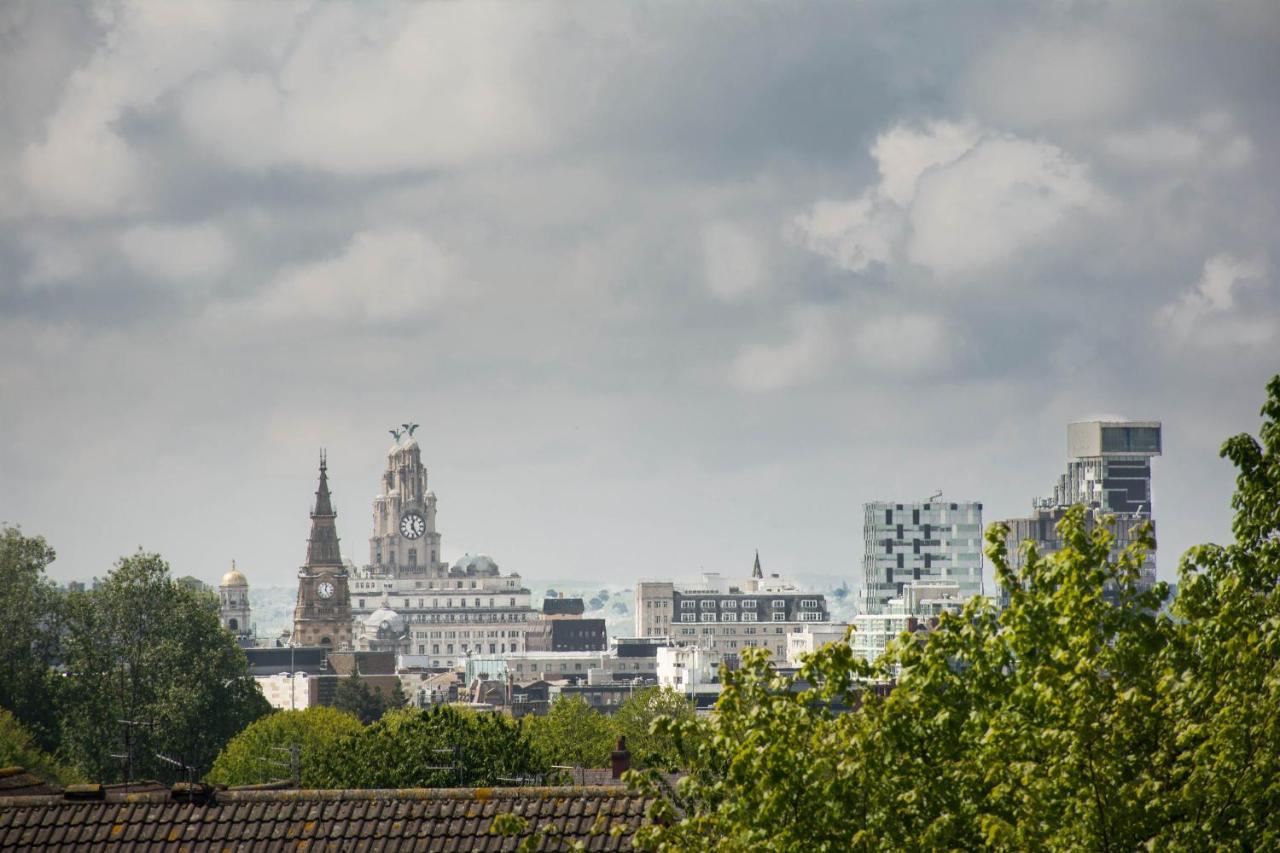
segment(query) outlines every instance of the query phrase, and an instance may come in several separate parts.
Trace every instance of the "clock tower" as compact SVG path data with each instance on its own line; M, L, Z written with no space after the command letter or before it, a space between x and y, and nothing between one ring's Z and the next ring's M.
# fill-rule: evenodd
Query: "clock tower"
M314 507L311 513L312 527L308 545L306 564L299 571L299 583L292 638L292 644L300 646L327 646L337 649L351 649L352 614L348 586L348 574L342 561L336 529L336 513L333 508L328 484L326 459L322 450L320 460L319 483Z
M374 574L392 577L424 578L443 576L445 568L440 556L441 537L436 528L436 496L427 487L427 471L422 462L420 447L413 435L417 424L405 424L403 430L391 430L395 441L387 455L387 467L382 476L380 493L373 502L373 535L370 540L370 569Z

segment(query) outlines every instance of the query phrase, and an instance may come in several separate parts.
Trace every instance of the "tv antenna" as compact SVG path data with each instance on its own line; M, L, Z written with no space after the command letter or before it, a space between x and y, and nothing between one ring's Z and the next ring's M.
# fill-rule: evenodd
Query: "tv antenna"
M155 726L153 722L149 722L118 719L117 723L122 726L122 736L124 747L124 753L111 753L110 757L124 762L125 768L124 784L126 792L133 778L135 738L133 733L135 728Z

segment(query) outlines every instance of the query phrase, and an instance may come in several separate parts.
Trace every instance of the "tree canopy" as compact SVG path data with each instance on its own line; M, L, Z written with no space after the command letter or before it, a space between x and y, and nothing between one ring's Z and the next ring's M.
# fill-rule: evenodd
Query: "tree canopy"
M42 537L27 537L16 527L0 528L0 708L8 708L30 732L36 743L44 750L54 750L58 743L56 679L51 668L58 656L59 634L64 610L60 593L45 576L45 570L56 555Z
M53 756L43 750L29 731L7 710L0 707L0 767L19 766L47 781L56 784L68 784L83 781L79 774L62 764Z
M379 720L355 733L333 740L317 758L314 777L321 788L372 788L510 786L544 778L549 769L535 752L520 724L504 716L443 705L426 710L409 707L386 712Z
M295 744L298 748L300 785L305 788L323 787L324 778L317 767L322 755L342 738L357 735L364 729L361 722L353 715L331 707L314 706L306 709L276 711L251 723L228 742L216 759L206 779L210 783L237 786L259 784L291 777L290 750Z
M248 671L244 653L218 622L215 598L210 593L193 591L171 580L167 564L156 554L140 553L120 560L105 582L92 591L69 595L63 645L66 671L62 692L61 736L63 753L92 779L118 780L126 773L126 763L112 754L131 754L133 778L179 779L184 773L159 755L191 765L198 776L207 771L225 743L249 723L271 710Z
M387 696L379 689L375 689L362 679L354 670L350 675L339 682L335 692L334 707L357 717L362 723L369 724L380 718L387 710L401 708L408 702L398 681Z
M654 721L660 718L688 721L694 718L694 710L690 701L668 688L651 687L639 690L622 702L614 714L607 715L591 707L580 697L560 698L553 702L545 716L523 718L534 748L549 764L589 768L607 768L619 736L625 736L633 767L655 767L666 770L675 769L679 761L679 754L671 734L654 730Z
M764 652L747 650L740 671L727 673L716 713L705 720L659 722L690 769L674 803L657 807L668 822L643 829L636 841L647 849L742 850L1002 849L1273 848L1280 845L1280 422L1280 376L1270 381L1260 439L1243 434L1227 441L1221 453L1238 467L1233 544L1193 547L1181 561L1177 594L1168 613L1159 612L1168 587L1143 590L1137 579L1144 555L1154 545L1148 528L1137 531L1134 545L1115 558L1107 525L1088 526L1083 506L1069 510L1059 527L1063 549L1045 556L1026 543L1023 567L1011 570L1002 524L987 530L987 553L1012 601L1002 613L986 600L971 601L959 616L945 616L926 638L904 634L875 664L863 663L845 643L832 644L807 657L795 682L777 675ZM1110 601L1102 592L1108 583L1119 593Z

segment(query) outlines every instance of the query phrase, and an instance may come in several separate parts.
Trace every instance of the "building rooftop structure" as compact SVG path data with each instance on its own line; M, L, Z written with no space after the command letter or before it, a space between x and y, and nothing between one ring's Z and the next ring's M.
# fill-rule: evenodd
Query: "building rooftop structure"
M539 849L569 849L576 844L589 851L631 851L631 836L644 822L653 800L617 786L448 789L353 790L217 789L199 783L176 785L170 790L126 794L97 785L74 786L60 793L0 798L0 849L124 851L128 850L251 849L298 851L369 849L479 851L513 851L529 840ZM517 835L504 835L494 829L496 817L513 814L522 818Z

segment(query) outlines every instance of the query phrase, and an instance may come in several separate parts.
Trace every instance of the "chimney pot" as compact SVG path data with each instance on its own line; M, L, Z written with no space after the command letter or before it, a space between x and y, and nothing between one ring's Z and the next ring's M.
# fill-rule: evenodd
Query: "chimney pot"
M630 753L627 748L625 736L619 736L617 741L615 750L611 753L611 777L616 780L620 779L622 775L630 769Z

